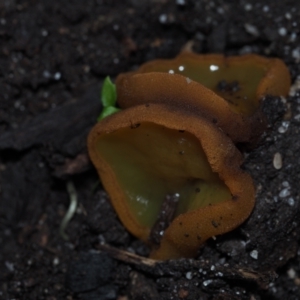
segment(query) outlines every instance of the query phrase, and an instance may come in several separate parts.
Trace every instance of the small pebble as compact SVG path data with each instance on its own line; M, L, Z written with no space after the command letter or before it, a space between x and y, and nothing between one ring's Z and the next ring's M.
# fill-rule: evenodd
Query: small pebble
M51 76L50 72L47 70L46 69L43 73L43 77L48 78L52 77Z
M290 197L290 199L289 197L287 201L290 206L294 206L295 202L294 198Z
M285 188L281 190L279 194L280 199L281 198L284 198L290 196L291 192L290 194L290 189L289 188Z
M46 37L47 35L48 37L48 33L47 30L43 29L41 32L42 36Z
M299 114L295 116L294 117L294 118L296 121L300 121L300 114Z
M290 185L288 181L283 181L282 184L283 188L284 186L285 188L290 187Z
M246 23L244 26L245 29L247 33L248 33L254 36L259 36L259 32L256 26L252 25L253 24Z
M159 17L159 19L160 23L164 24L167 23L167 15L165 14L161 14Z
M281 125L278 129L279 134L280 133L284 133L288 130L289 124L289 122L287 121L283 121Z
M300 49L299 48L295 48L292 52L292 56L295 60L296 58L296 61L300 60Z
M185 5L186 4L185 0L176 0L176 4L179 5Z
M273 158L273 164L274 168L278 170L282 168L282 155L279 152L275 153L275 154Z
M250 253L250 255L252 258L257 260L258 258L258 251L256 250L252 250Z
M55 266L59 264L59 262L60 262L58 257L55 257L53 260L53 265L55 265Z
M280 28L279 28L278 32L280 36L286 36L287 32L286 28L282 27Z
M269 6L265 5L263 8L263 12L269 12Z
M203 282L203 286L205 286L205 287L212 283L212 280L206 280L204 281Z
M297 33L293 32L292 32L289 39L290 42L294 42L295 41L297 37Z
M295 279L296 277L296 273L294 269L292 268L288 270L287 273L290 279Z
M251 3L247 3L244 7L245 10L248 11L252 10L252 8L253 8Z
M297 77L293 85L291 85L289 93L289 96L295 96L298 91L300 90L300 77Z
M293 17L291 15L288 11L285 15L285 18L289 20Z
M56 72L54 75L54 79L56 80L60 80L61 76L61 73L60 72Z
M186 274L186 278L189 280L193 279L192 278L192 272L187 272Z

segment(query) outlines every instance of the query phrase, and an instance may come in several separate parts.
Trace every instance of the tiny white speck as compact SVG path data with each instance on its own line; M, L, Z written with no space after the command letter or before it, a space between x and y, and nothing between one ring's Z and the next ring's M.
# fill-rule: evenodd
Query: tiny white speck
M186 274L186 278L189 280L191 280L193 276L192 277L192 272L187 272Z
M253 6L252 8L252 4L248 3L244 6L244 8L247 12L248 11L252 10Z
M14 264L8 261L5 261L5 265L7 269L11 272L15 271L14 270Z
M215 270L215 266L213 264L211 267L211 271L214 271Z
M100 243L101 244L102 244L106 243L106 239L105 238L101 233L98 237L98 239Z
M41 32L42 36L46 37L47 35L48 37L48 33L44 28Z
M174 74L175 73L174 70L169 70L168 74L169 73L170 74Z
M265 5L263 8L263 12L268 12L269 10L269 6Z
M281 133L285 133L288 129L289 125L289 121L283 121L281 125L278 129L278 132Z
M218 7L217 10L218 13L220 14L224 14L224 9L222 7Z
M16 109L20 108L21 104L21 101L17 100L16 102L15 100L14 106Z
M185 5L185 3L186 5L185 0L176 0L176 4L179 5Z
M205 287L212 283L212 280L205 280L207 281L203 281L203 286L205 286Z
M278 29L278 31L279 35L284 36L286 36L287 32L286 28L282 27Z
M212 71L213 72L218 70L219 68L219 66L215 65L210 65L209 69L210 67L210 71Z
M290 199L289 197L287 201L290 206L294 206L295 202L294 198L290 197Z
M292 268L288 270L287 273L290 279L295 279L296 277L296 273L294 269Z
M296 115L295 114L294 118L296 121L300 121L300 114Z
M250 256L254 259L258 259L258 251L257 250L253 250L250 252Z
M55 257L53 260L53 265L58 265L59 263L60 262L58 257Z
M282 186L288 188L286 187L290 187L290 185L288 181L283 181L282 184Z
M297 33L293 32L292 32L289 39L290 42L294 42L295 41L297 37Z
M61 78L61 73L60 72L56 72L54 75L54 79L56 80L60 80Z
M296 60L300 60L300 49L299 48L295 48L292 52L292 57L296 59Z
M184 71L185 67L183 66L179 66L178 70L179 68L179 71Z
M289 20L293 17L291 15L288 11L285 15L285 18Z
M295 96L296 94L300 89L300 77L298 76L295 81L293 85L290 88L289 95L291 96Z
M188 84L192 82L192 80L190 78L186 77L186 80Z
M279 194L280 199L281 198L284 198L290 196L291 193L289 188L285 188L281 190Z
M43 76L46 78L50 78L51 76L50 72L47 70L46 69L43 73Z
M161 14L159 17L159 19L160 23L165 24L167 21L167 15L165 14Z
M256 26L252 25L253 24L246 23L244 26L245 29L247 33L248 33L254 36L258 36L259 34L259 32Z

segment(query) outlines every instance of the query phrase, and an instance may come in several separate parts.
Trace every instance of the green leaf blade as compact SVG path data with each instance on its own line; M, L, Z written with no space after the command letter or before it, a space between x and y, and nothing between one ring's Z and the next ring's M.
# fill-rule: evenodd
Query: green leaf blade
M115 106L117 97L116 88L115 84L113 84L109 76L107 76L104 81L103 84L101 94L101 102L103 106L103 108Z

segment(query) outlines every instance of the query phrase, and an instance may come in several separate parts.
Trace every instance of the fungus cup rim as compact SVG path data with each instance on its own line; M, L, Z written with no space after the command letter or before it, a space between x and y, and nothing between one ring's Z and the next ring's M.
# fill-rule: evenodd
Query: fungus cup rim
M174 105L181 109L190 111L198 115L203 116L213 122L219 127L235 142L255 142L259 136L266 127L266 121L264 116L259 107L252 115L247 116L236 112L232 110L228 102L211 90L200 83L179 74L172 74L160 72L143 72L150 66L161 63L177 63L184 59L188 59L192 61L196 64L200 64L205 61L210 60L217 64L228 65L236 65L251 61L255 65L263 65L266 70L265 76L261 80L256 90L256 97L255 101L260 101L263 96L270 94L276 96L283 95L287 95L291 81L289 72L286 66L280 59L274 58L267 58L254 54L250 54L239 56L232 56L226 57L220 54L209 54L205 55L183 52L175 58L170 60L160 59L148 62L143 65L135 71L119 74L116 80L116 84L118 96L118 103L122 109L146 103L162 103L168 105Z

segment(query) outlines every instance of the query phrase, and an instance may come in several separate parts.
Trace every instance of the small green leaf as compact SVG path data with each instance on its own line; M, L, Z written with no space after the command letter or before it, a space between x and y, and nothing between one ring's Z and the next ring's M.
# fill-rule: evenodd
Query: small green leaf
M113 106L107 106L109 107L104 107L101 113L97 119L97 121L99 121L110 115L115 113L119 111L120 111L120 109Z
M111 106L114 106L116 103L116 99L117 97L116 92L116 88L115 84L113 84L109 76L107 76L104 81L103 83L101 95L101 101L104 108Z

